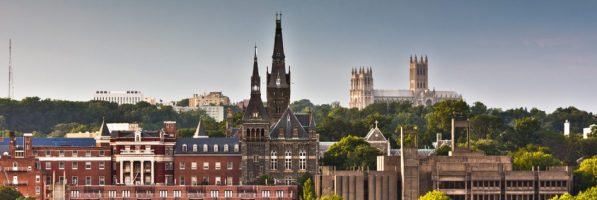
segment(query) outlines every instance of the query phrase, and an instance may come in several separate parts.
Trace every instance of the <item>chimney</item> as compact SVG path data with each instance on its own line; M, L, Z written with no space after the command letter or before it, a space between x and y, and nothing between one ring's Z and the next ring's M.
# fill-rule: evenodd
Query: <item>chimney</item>
M176 135L177 128L176 127L176 121L164 121L164 129L165 133L169 134L171 137L175 137Z
M10 156L14 156L15 155L16 145L16 140L15 133L13 131L9 131L10 144L9 145L9 152Z
M32 146L32 133L25 133L23 138L24 142L24 154L25 158L28 158L33 157Z

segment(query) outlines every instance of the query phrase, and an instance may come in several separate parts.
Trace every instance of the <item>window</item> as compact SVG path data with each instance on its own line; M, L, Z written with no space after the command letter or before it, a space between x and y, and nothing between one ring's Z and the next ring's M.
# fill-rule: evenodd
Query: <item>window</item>
M197 152L197 144L194 144L192 148L193 148L193 152Z
M125 198L129 198L130 196L130 191L128 190L123 190L122 193L122 197Z
M102 160L100 163L99 161L99 169L102 170L105 168L105 164Z
M47 157L51 157L51 151L47 150L45 152L45 156Z
M78 151L74 150L72 152L72 156L74 157L78 157Z
M172 147L165 147L165 155L173 155L173 151Z
M105 185L105 177L103 176L99 176L99 183L98 184L102 186Z
M168 191L166 190L160 190L160 197L162 198L166 198L168 195Z
M79 191L77 190L72 190L71 193L71 197L79 197Z
M215 170L220 170L221 168L221 163L220 162L216 162L215 165Z
M228 162L227 165L227 170L233 170L233 162Z
M185 168L185 163L181 161L180 163L179 161L179 168L180 170L184 170Z
M182 150L183 152L187 152L187 145L185 144L182 145Z
M99 151L99 156L105 156L105 152L102 150Z
M262 198L269 198L270 195L270 191L268 190L262 190Z
M191 170L196 170L197 168L197 163L196 162L192 162L191 165Z
M306 151L304 150L300 150L299 153L299 170L306 170Z
M40 186L36 186L35 191L36 194L40 194L41 192L41 187Z
M291 170L292 168L292 154L290 150L286 150L285 155L285 169L287 170Z
M202 184L209 184L209 177L208 176L204 176L203 179Z
M213 151L216 152L218 152L218 146L216 143L213 147Z
M90 157L91 155L91 151L89 150L87 151L86 151L85 155L86 157Z
M208 146L209 145L205 144L203 146L203 152L208 152Z
M270 167L271 170L277 170L277 152L276 150L272 150L270 154L271 154Z
M179 184L181 185L185 185L185 177L184 176L180 176L179 180Z
M64 150L60 150L59 153L59 157L64 157Z
M236 144L234 146L234 152L239 152L239 146L240 145Z
M90 170L91 168L91 162L85 162L85 168L86 170Z
M73 185L77 185L78 183L78 177L76 176L74 176L71 178L72 182Z
M226 198L232 198L233 192L230 190L225 190L224 193L225 191L224 196Z
M64 169L65 164L62 160L60 163L59 161L59 169Z
M224 152L228 152L229 150L229 148L228 144L225 144L224 147Z
M165 170L173 170L173 162L166 162L165 165Z
M284 197L284 191L282 190L277 190L276 193L276 197L280 198Z
M216 178L215 176L215 184L217 185L221 185L221 177L217 176Z
M179 190L174 190L173 197L178 198L182 197L181 196L181 191Z
M115 190L111 190L109 191L108 192L108 197L111 198L116 198L116 191Z
M91 176L86 176L85 181L85 185L91 185L92 184L91 181L91 179L92 181Z
M50 170L51 168L51 162L46 162L45 167L46 170Z
M203 165L203 170L209 170L209 162L204 162Z
M227 177L226 180L226 184L229 185L233 185L233 177Z
M211 197L216 198L220 195L218 195L219 193L219 191L217 190L211 190L210 193Z
M34 149L33 154L34 157L38 157L38 152L39 151L35 150Z
M196 176L192 176L191 179L191 184L194 185L198 185L197 178Z
M39 183L40 181L40 175L36 175L35 180L36 183Z
M78 162L76 161L72 161L71 166L71 167L73 170L77 170L78 168Z

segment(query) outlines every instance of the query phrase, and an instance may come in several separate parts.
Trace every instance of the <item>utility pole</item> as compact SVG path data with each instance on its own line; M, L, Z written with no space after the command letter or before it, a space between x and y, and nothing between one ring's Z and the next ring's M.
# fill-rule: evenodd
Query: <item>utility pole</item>
M12 99L13 89L13 79L12 68L12 64L11 43L11 39L9 39L9 63L8 68L9 72L8 76L8 99Z

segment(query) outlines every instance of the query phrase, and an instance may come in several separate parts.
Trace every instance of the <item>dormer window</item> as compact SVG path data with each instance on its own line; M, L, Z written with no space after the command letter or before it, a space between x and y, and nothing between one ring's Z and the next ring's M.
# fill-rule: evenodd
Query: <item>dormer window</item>
M229 150L229 148L228 144L225 144L224 147L224 152L228 152Z
M257 112L253 112L253 117L257 118L258 116L259 118L259 113Z
M208 152L208 146L209 145L205 144L203 146L203 152Z
M240 145L236 144L234 146L234 152L239 152L239 146Z
M185 144L182 145L182 150L183 152L187 152L187 145Z
M214 152L218 152L218 146L216 143L213 148L214 150Z
M195 145L194 143L193 148L193 152L197 152L197 148L198 148L196 143Z

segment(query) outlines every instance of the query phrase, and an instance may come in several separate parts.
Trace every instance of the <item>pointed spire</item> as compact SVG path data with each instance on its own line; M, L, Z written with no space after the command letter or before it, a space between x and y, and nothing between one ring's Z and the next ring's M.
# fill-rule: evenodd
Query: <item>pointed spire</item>
M202 121L200 117L198 124L194 133L193 138L206 138L208 137L205 133L201 125L201 121Z
M258 66L257 51L257 47L255 44L254 49L254 60L253 73L252 75L256 77L258 77L259 76L258 71Z
M425 57L425 63L428 63L428 59L426 54Z
M99 132L101 137L102 136L110 136L110 132L105 122L105 118L102 117L102 122Z
M276 13L276 26L275 33L274 48L272 57L274 60L274 62L284 62L285 57L284 53L283 42L282 32L281 23L281 13Z
M411 54L410 57L410 63L413 63L413 58Z

